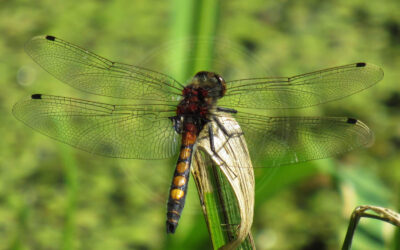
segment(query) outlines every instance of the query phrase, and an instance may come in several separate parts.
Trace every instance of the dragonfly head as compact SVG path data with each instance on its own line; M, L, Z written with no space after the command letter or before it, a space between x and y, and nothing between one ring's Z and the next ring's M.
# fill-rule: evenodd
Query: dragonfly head
M209 91L209 95L213 97L221 98L225 93L226 89L226 84L224 79L219 75L215 73L206 71L200 71L194 76L192 80L192 84L197 87L201 87Z

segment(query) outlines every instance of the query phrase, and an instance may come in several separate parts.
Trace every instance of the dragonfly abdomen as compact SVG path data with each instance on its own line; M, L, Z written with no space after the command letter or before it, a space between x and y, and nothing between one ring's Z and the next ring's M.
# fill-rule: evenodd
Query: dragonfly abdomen
M188 128L182 136L182 142L179 156L174 174L173 180L171 185L167 211L167 233L174 233L177 227L182 211L184 207L190 173L191 159L192 158L194 145L196 141L197 135L197 128L191 123L185 124L185 128Z

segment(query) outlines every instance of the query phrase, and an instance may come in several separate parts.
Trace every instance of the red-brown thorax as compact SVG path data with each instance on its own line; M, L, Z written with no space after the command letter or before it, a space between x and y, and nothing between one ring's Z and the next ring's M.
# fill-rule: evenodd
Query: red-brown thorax
M207 97L208 95L208 91L200 87L201 88L195 88L191 85L188 86L183 89L183 94L184 98L180 103L177 108L177 114L178 116L183 115L199 115L203 118L206 118L208 111L210 103L211 98Z
M185 87L182 92L183 99L177 107L177 115L174 122L179 125L175 128L182 133L189 132L197 135L209 120L209 112L216 105L216 101L224 95L226 88L226 84L222 77L214 73L210 72L201 71L194 76L190 84ZM187 127L188 124L192 124L194 127Z

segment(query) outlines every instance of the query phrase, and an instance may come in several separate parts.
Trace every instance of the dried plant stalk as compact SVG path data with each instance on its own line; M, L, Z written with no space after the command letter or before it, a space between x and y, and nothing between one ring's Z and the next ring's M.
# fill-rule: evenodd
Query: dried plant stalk
M355 208L351 216L351 217L346 235L342 248L343 250L347 250L351 248L353 237L358 223L362 217L375 219L379 220L384 221L393 225L400 227L400 214L392 210L385 208L376 206L368 205L362 205Z
M192 173L194 177L198 190L203 210L210 232L215 233L215 228L210 223L212 220L210 213L210 202L207 202L208 194L218 193L217 207L222 214L220 220L224 229L222 231L228 234L228 242L220 249L235 249L239 246L248 249L255 249L250 232L253 220L254 200L254 172L245 140L239 125L232 117L223 116L220 114L216 119L222 124L229 135L225 134L223 130L215 122L211 122L212 126L215 149L216 153L212 151L210 145L209 128L205 128L200 135L197 144L197 149L193 161ZM239 221L233 221L236 213L239 215ZM214 248L218 243L213 239ZM241 244L246 239L245 245Z

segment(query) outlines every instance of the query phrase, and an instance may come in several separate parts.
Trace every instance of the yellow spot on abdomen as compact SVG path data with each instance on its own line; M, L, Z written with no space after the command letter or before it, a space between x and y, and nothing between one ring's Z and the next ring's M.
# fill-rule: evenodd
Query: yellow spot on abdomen
M168 212L178 215L179 216L181 215L176 211L174 210L172 210Z
M172 199L179 200L184 196L184 191L183 191L179 189L172 189L171 191L171 195L170 193Z
M171 223L176 224L179 222L173 219L168 219L168 221Z
M196 141L197 136L195 134L191 133L188 133L184 134L184 137L182 143L183 141L183 145L188 146L194 144Z
M186 182L186 178L182 176L175 176L173 180L173 183L174 185L179 187L184 185Z
M189 168L187 167L189 167L187 162L179 162L176 169L177 169L177 172L182 174L183 173Z
M185 160L189 157L191 153L191 149L189 148L183 148L182 150L181 148L180 157L182 160Z

